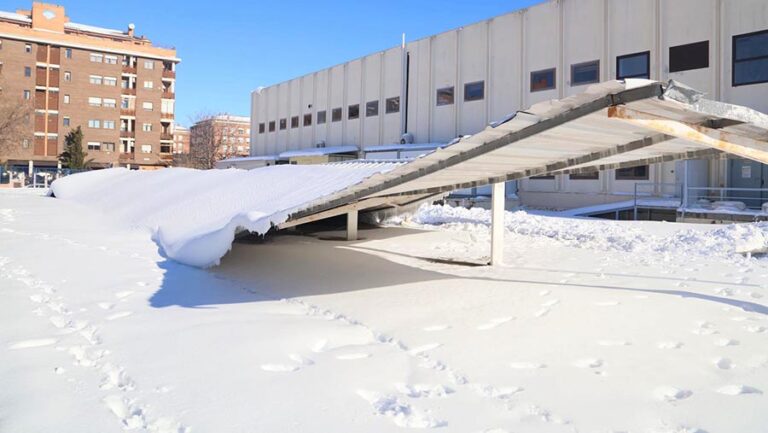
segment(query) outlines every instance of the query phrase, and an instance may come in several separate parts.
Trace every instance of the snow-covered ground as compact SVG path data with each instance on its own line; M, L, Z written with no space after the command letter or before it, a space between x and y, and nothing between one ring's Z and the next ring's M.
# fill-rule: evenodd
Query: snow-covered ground
M332 240L339 232L314 236L284 235L237 243L219 266L203 271L162 258L148 231L129 228L117 218L74 202L5 190L0 196L0 432L117 432L125 430L159 432L397 432L416 427L448 432L689 432L765 432L768 413L768 259L740 254L766 248L768 225L714 226L550 218L518 213L507 214L506 265L497 267L472 266L488 257L487 211L427 207L392 227L360 231L362 240L350 243Z

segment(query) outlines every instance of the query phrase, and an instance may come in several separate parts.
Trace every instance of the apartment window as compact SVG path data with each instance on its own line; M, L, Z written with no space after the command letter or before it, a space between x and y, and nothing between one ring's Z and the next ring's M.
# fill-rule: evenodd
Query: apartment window
M24 67L24 76L27 77L31 77L31 67Z
M398 97L390 97L392 98L387 98L385 102L385 111L387 114L400 112L399 111L400 107L400 98Z
M237 131L238 134L244 134L245 132L246 131L242 128L238 128Z
M130 105L130 103L129 99L121 99L121 109L129 109Z
M285 130L287 126L287 122L285 118L279 120L279 129L281 130Z
M69 104L70 102L70 95L66 94L63 97L63 103L65 104Z
M548 69L531 72L530 77L530 91L532 92L548 90L555 89L556 87L555 79L556 73L556 68L552 68Z
M151 153L152 151L152 147L151 145L143 144L145 145L141 145L141 152L144 153Z
M617 70L617 79L621 80L628 78L650 78L650 51L644 51L646 52L635 53L617 57L616 72Z
M103 81L103 76L91 75L90 74L89 79L90 84L98 85L102 85Z
M269 132L274 132L275 130L275 121L270 121L269 124Z
M153 103L151 102L143 102L142 104L142 108L147 111L153 111Z
M318 111L317 114L317 124L325 124L326 122L326 111L324 110L322 111Z
M669 73L698 69L709 68L709 41L702 41L694 43L672 47L669 48Z
M450 105L454 103L454 87L454 86L437 89L436 94L436 106Z
M117 78L113 77L103 77L103 84L107 86L116 86L117 82Z
M152 124L150 123L143 123L142 126L142 130L145 132L151 132L152 130Z
M163 144L161 144L160 147L160 153L171 153L171 145Z
M298 128L299 126L299 118L298 116L294 116L292 117L291 118L291 128Z
M556 176L552 175L542 175L540 176L532 176L528 179L535 180L554 180Z
M115 129L115 121L111 120L104 120L103 123L103 128L106 129Z
M117 64L118 60L117 56L111 55L105 55L104 58L104 63L109 64Z
M70 117L68 117L64 116L62 122L63 126L70 126Z
M89 97L88 100L89 105L95 107L100 107L102 104L102 99L98 97Z
M24 90L23 93L23 99L26 100L30 100L31 98L31 94L30 90Z
M154 61L144 61L144 69L151 70L155 69L154 68Z
M102 103L103 107L110 108L116 108L116 101L115 99L105 98L102 101Z
M617 169L615 172L615 180L649 180L649 165L644 165L642 166L633 167L627 168Z
M72 57L72 49L70 48L65 48L65 56L66 58L71 59Z
M103 55L101 54L91 53L89 57L91 62L100 63L104 62L103 61Z
M153 87L153 82L151 81L144 81L143 86L146 89L152 89Z
M68 82L71 81L71 72L69 71L65 71L64 74L64 81Z
M310 114L305 114L303 117L303 126L308 127L306 126L311 126L312 122L312 115Z
M264 123L260 123L258 127L258 130L259 134L260 134L264 133L266 128Z
M478 82L465 83L464 88L464 101L467 102L471 101L484 100L484 81L476 81Z
M342 108L335 108L333 109L332 110L332 122L336 122L341 120L342 116Z
M758 32L734 36L733 39L733 67L733 72L732 85L737 86L762 83L768 82L768 30Z
M113 142L104 142L103 144L102 142L103 150L110 152L114 152L115 150L115 143Z
M378 100L376 101L370 101L366 103L366 117L371 117L376 116L378 115L379 107L379 102Z
M87 149L90 150L96 151L101 150L101 143L99 142L88 142L87 145Z
M600 82L599 76L600 72L599 60L585 62L571 65L571 86L576 86Z
M99 128L101 127L101 123L100 120L94 120L92 119L88 121L88 127L91 128Z
M32 45L30 44L25 44L25 52L27 53L31 53L32 51Z
M570 174L568 179L575 180L599 180L599 174L598 170L593 172L574 174Z
M352 120L360 118L359 117L359 104L353 104L348 106L348 119Z

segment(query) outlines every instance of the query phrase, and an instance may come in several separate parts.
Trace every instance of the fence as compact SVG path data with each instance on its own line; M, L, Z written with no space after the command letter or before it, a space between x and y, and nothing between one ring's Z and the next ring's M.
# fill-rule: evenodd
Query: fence
M47 188L55 179L89 170L85 169L70 169L64 168L60 169L55 167L37 167L33 169L31 177L27 168L21 168L17 167L8 169L0 166L0 184L8 185L9 184L15 187L38 188Z
M645 207L676 208L680 207L683 202L684 189L682 184L678 183L654 183L635 183L634 187L633 208L633 216L634 220L638 220L638 208Z
M682 207L683 216L686 212L742 213L749 214L768 213L768 188L730 188L708 187L688 187L684 196L684 203Z

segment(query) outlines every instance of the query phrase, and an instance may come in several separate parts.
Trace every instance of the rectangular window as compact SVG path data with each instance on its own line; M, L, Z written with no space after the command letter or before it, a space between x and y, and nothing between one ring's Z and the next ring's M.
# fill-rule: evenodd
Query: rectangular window
M142 126L142 130L145 132L151 132L152 130L152 124L150 123L143 123Z
M556 176L552 175L542 175L540 176L532 176L528 179L535 180L554 180Z
M24 90L23 93L23 99L26 100L30 100L31 98L31 94L30 90Z
M700 42L677 46L669 48L669 73L689 70L700 69L709 67L709 41L702 41Z
M571 65L571 86L586 85L584 84L598 83L600 79L599 78L600 73L599 60L592 61Z
M144 64L144 69L151 70L155 69L154 68L154 61L145 61Z
M27 53L31 53L32 51L32 45L27 43L26 45L25 43L25 52Z
M125 98L127 99L121 99L121 109L129 109L130 105L130 103L129 99Z
M72 49L70 48L65 48L65 58L71 59L72 57Z
M617 57L616 70L617 71L616 78L620 80L628 78L650 78L650 51L646 51L644 52L636 53Z
M310 114L305 114L303 117L303 126L311 126L312 122L312 115Z
M27 77L31 77L31 67L24 67L24 76Z
M151 102L143 102L142 104L142 108L147 111L153 111L153 103Z
M299 126L299 118L298 116L294 116L292 117L291 118L291 128L298 128Z
M768 30L763 31L739 35L733 37L732 59L733 65L732 85L737 86L755 84L768 82Z
M104 58L104 63L109 64L117 64L118 60L117 56L111 55L105 55Z
M115 129L115 121L111 120L104 120L103 123L103 128L106 129Z
M153 87L153 82L151 81L144 81L143 83L143 87L146 89L152 89Z
M359 117L359 104L353 104L348 106L348 119L352 120L360 118Z
M65 117L67 116L63 117L62 122L63 126L70 126L70 117Z
M103 84L107 86L116 86L117 82L117 78L115 77L103 77Z
M599 180L599 174L598 170L593 172L576 174L570 174L569 177L572 180Z
M105 98L102 101L102 103L103 107L110 108L115 108L116 106L116 101L115 99Z
M91 53L89 57L91 62L102 63L103 61L103 55L101 54Z
M274 132L276 128L274 127L276 126L275 121L270 121L269 124L269 132Z
M69 71L65 71L64 74L64 81L68 82L71 81L71 72Z
M94 120L92 119L88 121L88 127L91 128L99 128L101 127L101 123L100 120Z
M141 152L144 153L152 153L152 147L151 145L143 144L145 145L141 145Z
M89 97L88 100L89 105L95 107L100 107L102 104L102 99L98 97Z
M385 109L387 114L399 112L400 108L400 100L399 96L395 97L387 98L385 103L386 107Z
M464 88L464 101L467 102L471 101L484 100L484 81L476 81L478 82L465 83Z
M87 149L90 150L97 150L95 151L101 150L101 143L97 142L88 142L87 145Z
M258 130L260 134L264 133L266 128L264 123L260 123L258 127Z
M317 114L317 124L325 124L326 122L326 111L324 110L322 111L318 111Z
M279 120L279 129L281 130L285 130L287 127L287 120L284 118Z
M332 110L332 122L334 122L341 121L342 115L342 108L335 108L333 109Z
M532 92L556 89L555 77L556 79L556 68L552 68L550 69L542 70L531 72L530 77L530 91Z
M91 75L90 74L89 79L90 84L98 85L102 85L103 81L103 77L95 75Z
M378 100L376 101L370 101L366 103L366 117L371 117L376 116L378 115L379 107L379 102Z
M115 150L115 143L113 142L104 142L103 144L102 142L103 150L110 152L114 152Z
M615 180L649 180L649 165L645 165L641 166L627 168L617 169L615 172Z
M454 103L454 87L454 86L437 89L436 94L436 106L450 105Z
M65 104L69 104L70 102L70 95L66 94L65 94L63 98L63 103Z
M244 134L245 132L246 131L242 128L238 128L237 131L238 134Z

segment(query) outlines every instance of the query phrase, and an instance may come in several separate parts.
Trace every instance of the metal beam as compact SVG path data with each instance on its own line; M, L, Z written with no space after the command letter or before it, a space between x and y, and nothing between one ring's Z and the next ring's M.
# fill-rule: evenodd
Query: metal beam
M591 173L596 171L616 169L627 168L677 160L706 159L720 158L723 153L715 149L703 149L705 150L694 151L658 156L635 160L595 165L558 171L549 174L578 174Z
M759 162L768 164L768 142L748 137L723 130L712 129L707 127L689 123L631 109L624 106L613 106L608 109L608 117L617 119L652 130L677 137L688 141L703 145Z
M392 201L391 198L378 197L359 201L325 211L297 218L293 218L283 223L279 224L276 228L280 230L320 220L329 218L347 213L354 210L357 211L371 208L387 204Z

